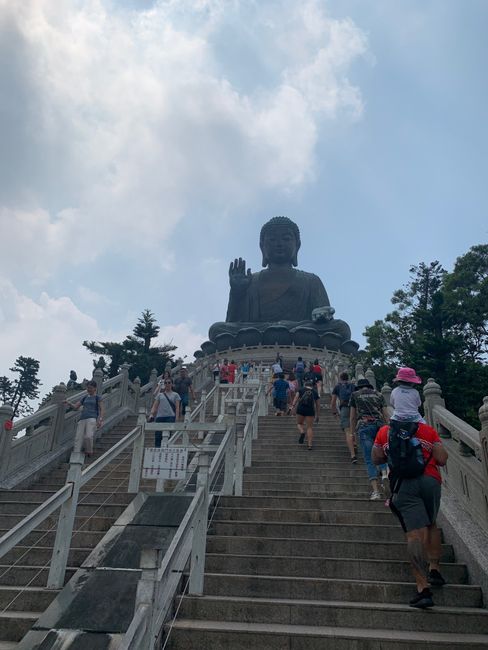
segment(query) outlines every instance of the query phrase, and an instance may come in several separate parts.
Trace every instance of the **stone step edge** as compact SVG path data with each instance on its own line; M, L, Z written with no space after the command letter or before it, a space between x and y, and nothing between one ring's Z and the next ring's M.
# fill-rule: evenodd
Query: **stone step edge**
M61 589L53 589L45 587L35 586L11 586L2 584L0 587L0 592L17 591L23 591L29 593L47 593L55 595L60 593Z
M42 612L21 611L13 610L9 610L5 611L0 611L0 620L5 619L29 619L35 621L44 613Z
M265 605L269 604L274 605L287 605L314 606L336 608L344 608L360 610L365 610L374 609L380 611L384 611L404 613L407 612L415 614L417 610L406 604L394 603L350 601L319 600L280 598L226 596L208 595L204 594L203 596L180 596L179 599L194 599L198 601L207 601L222 602L220 601L239 603ZM457 607L441 606L435 605L435 612L443 613L450 615L454 614L473 615L484 615L488 617L488 609L476 607Z
M284 560L295 561L298 559L312 562L316 560L324 561L343 562L346 564L361 562L375 563L381 566L388 564L404 565L409 563L408 559L402 560L388 560L386 561L382 558L378 559L374 558L361 558L317 556L306 556L302 555L298 558L294 555L280 555L276 554L268 555L220 553L219 553L206 553L206 557L214 558L223 557L231 559L272 560ZM440 566L461 567L466 567L465 564L457 562L442 562Z
M354 583L358 584L377 585L382 587L390 585L401 586L415 590L415 585L414 581L410 582L398 581L397 582L366 579L329 578L325 577L297 576L285 576L281 575L230 573L224 572L220 573L205 571L205 576L221 579L230 579L234 578L267 581L294 581L317 582L328 583L335 582L349 584ZM459 583L450 583L445 585L444 589L455 590L473 590L480 591L480 586L471 584ZM185 577L189 579L189 574L185 572Z
M268 521L258 520L254 521L244 520L218 519L213 519L212 523L236 525L247 525L251 524L256 525L266 525L270 526L274 525L315 526L321 526L351 528L364 528L385 529L399 531L399 525L369 524L344 524L319 522L281 521ZM374 541L368 541L368 543L374 544Z
M256 505L253 507L226 505L219 504L216 510L225 512L234 511L241 513L261 511L267 513L271 512L288 513L295 513L299 512L308 513L319 513L323 514L330 513L353 515L365 514L367 515L382 514L391 517L392 513L389 509L365 511L366 510L338 510L316 509L304 507L297 507L293 508L289 507L274 507L264 506L260 507Z
M450 647L455 644L469 648L476 644L488 644L488 635L441 633L371 629L348 628L342 627L324 627L254 623L244 623L213 621L203 621L188 619L178 619L172 623L172 629L189 629L193 630L266 635L280 635L333 638L378 640L383 641L422 642L426 648L429 642L446 643Z
M281 542L288 543L292 542L302 544L317 542L327 544L331 543L338 544L357 545L357 540L338 539L336 540L325 540L310 538L280 537L262 537L254 535L218 535L209 534L206 540L215 540L219 541L236 540L270 542ZM406 554L406 545L404 541L379 541L374 542L374 546L381 545L387 545L405 549L405 556ZM451 544L447 543L442 543L442 547L447 548L451 548ZM384 560L387 562L390 560Z

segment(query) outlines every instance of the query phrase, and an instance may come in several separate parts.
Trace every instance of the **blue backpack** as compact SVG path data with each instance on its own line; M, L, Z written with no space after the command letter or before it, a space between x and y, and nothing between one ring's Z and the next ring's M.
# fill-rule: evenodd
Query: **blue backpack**
M340 407L345 407L349 406L350 399L353 392L355 388L354 384L350 382L344 383L338 383L338 395L340 403Z

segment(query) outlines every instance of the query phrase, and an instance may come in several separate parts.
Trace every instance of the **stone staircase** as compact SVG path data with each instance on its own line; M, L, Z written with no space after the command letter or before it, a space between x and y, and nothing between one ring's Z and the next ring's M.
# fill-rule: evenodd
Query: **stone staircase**
M184 596L180 599L178 617L167 630L167 650L324 650L404 650L411 649L448 650L456 648L479 650L488 648L488 610L483 609L481 588L469 583L466 566L455 562L452 547L444 543L442 549L442 572L449 583L434 592L435 608L423 611L407 606L416 589L407 563L403 531L383 502L369 502L369 489L364 463L351 467L342 432L327 411L316 428L314 450L298 445L294 418L265 417L260 419L259 436L253 447L253 465L245 474L245 497L222 497L214 513L208 536L204 596L198 597Z
M57 514L44 521L38 529L34 531L0 560L0 650L15 648L18 642L57 595L59 591L45 589L57 526ZM82 488L71 546L66 574L67 582L135 496L127 493L131 455L130 448L118 457ZM0 491L0 535L4 534L64 485L68 466L64 464L26 489ZM97 442L94 456L91 462L101 455L135 427L136 417L129 417ZM141 490L154 491L154 481L141 481ZM153 435L147 434L146 446L153 446Z

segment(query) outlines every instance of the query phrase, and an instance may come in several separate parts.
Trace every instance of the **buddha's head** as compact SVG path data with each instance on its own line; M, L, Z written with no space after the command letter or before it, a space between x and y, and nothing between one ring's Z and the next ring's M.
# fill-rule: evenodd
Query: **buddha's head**
M290 264L296 267L298 263L297 260L297 254L301 244L298 226L294 222L288 218L283 216L278 216L271 219L263 225L260 235L260 246L263 256L262 266L266 268L270 263L282 265Z

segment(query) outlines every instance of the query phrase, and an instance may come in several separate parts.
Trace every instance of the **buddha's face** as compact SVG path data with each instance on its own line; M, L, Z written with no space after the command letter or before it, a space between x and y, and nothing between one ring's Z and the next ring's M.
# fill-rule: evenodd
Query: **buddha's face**
M291 228L284 226L276 226L267 230L264 235L262 246L263 257L271 264L292 264L296 257L298 251L296 239L294 233Z

